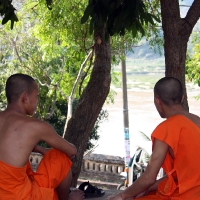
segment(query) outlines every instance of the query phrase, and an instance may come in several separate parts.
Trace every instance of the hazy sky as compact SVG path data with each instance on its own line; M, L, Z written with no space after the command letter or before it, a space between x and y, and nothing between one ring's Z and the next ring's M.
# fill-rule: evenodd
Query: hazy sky
M194 0L185 0L181 1L179 0L179 4L181 5L185 5L184 6L180 6L181 16L181 17L185 17L185 15L187 12L189 8L190 7L185 7L187 6L191 6L191 5L193 1Z

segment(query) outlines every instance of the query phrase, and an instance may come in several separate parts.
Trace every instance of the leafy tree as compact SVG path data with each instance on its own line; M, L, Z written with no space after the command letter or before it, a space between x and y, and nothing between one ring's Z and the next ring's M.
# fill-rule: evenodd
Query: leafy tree
M90 15L91 17L90 27L93 26L94 32L94 42L95 56L94 65L90 79L80 98L80 99L71 119L69 121L67 125L67 129L65 131L65 138L76 145L78 149L78 154L75 161L73 165L73 171L74 179L72 185L75 186L80 172L81 166L84 150L86 146L90 131L102 107L109 92L110 85L111 79L110 75L111 73L111 51L110 34L120 34L124 35L126 29L130 28L134 25L131 23L125 27L121 26L115 32L115 27L107 28L108 23L110 23L109 19L113 16L108 13L113 4L117 11L117 4L123 7L123 1L108 1L108 7L102 7L101 3L106 1L89 1L89 5L86 9L85 14L82 19L82 22L85 22ZM139 15L141 19L136 22L140 24L140 28L137 29L135 35L139 34L139 32L143 35L145 32L142 26L147 25L152 20L153 22L153 17L151 16L146 20L146 16L148 12L144 5L142 1L137 1L138 5L140 9L138 12L142 15ZM112 20L114 20L121 25L116 13ZM131 22L130 15L126 20L127 21ZM127 10L122 13L130 13ZM69 134L74 130L74 134ZM90 13L86 10L91 10ZM108 12L105 14L106 9ZM125 8L128 9L128 6Z
M63 134L63 130L66 118L67 109L66 105L69 93L72 86L75 80L77 72L75 67L73 70L69 69L68 62L65 62L66 57L65 52L63 47L57 48L57 51L54 51L54 54L57 53L57 56L48 57L44 58L45 52L41 47L38 40L31 34L31 27L26 27L21 18L20 22L15 26L15 30L10 31L9 29L1 29L1 36L6 36L1 44L1 53L2 61L6 62L0 66L2 70L1 79L2 77L4 83L8 76L14 73L19 72L27 73L33 76L39 84L40 90L39 103L36 115L39 119L45 120L51 123L61 136ZM97 132L99 128L99 124L107 117L106 111L102 111L99 116L90 135L90 139L96 140L100 137ZM3 94L1 97L1 105L2 109L5 108L5 98L3 84L1 91ZM92 141L88 141L87 150L93 147ZM65 79L69 80L65 84ZM41 145L47 145L42 142ZM26 32L24 32L24 28L26 28Z

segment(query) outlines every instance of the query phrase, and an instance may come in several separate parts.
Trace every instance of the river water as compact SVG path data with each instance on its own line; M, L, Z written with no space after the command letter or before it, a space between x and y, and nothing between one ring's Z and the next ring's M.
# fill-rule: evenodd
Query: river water
M132 89L128 89L127 94L128 92L129 125L130 143L130 155L132 156L137 145L144 143L145 139L140 132L144 133L149 137L154 129L159 123L163 121L157 112L153 102L153 89L142 89L134 88ZM101 126L99 134L100 138L97 143L97 146L93 152L94 153L111 155L125 157L124 133L123 114L123 108L122 89L114 89L117 93L114 104L106 104L102 107L107 110L108 110L109 114L108 121L103 122ZM195 86L191 83L187 85L187 91L189 107L191 112L200 116L200 99L198 102L195 98L200 92L199 87Z

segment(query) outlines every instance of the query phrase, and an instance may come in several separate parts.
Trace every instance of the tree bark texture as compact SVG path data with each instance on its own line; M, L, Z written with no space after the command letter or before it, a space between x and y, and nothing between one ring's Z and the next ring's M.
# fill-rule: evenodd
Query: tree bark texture
M94 30L94 38L95 42L94 46L95 50L95 58L94 65L90 79L90 80L82 95L81 96L77 106L71 118L68 122L64 138L68 141L74 144L77 148L78 153L74 159L72 168L73 178L72 185L74 188L77 184L77 181L80 173L84 152L86 149L87 144L91 131L93 128L99 114L105 101L110 89L111 76L110 71L111 73L111 57L110 44L110 40L104 40L104 27L100 30Z
M198 20L200 16L200 0L195 0L189 10L185 18L181 18L180 15L179 4L178 0L160 0L161 4L162 27L164 34L164 41L165 63L165 76L171 76L176 78L180 80L183 86L185 98L184 103L184 107L189 111L185 82L185 66L187 46L188 41L193 28Z

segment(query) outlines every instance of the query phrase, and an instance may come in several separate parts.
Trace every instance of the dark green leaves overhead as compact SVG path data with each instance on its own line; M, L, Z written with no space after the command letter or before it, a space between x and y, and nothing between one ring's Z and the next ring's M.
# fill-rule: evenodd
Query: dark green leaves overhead
M52 0L46 0L46 3L49 10L52 10Z
M13 29L14 23L15 22L19 21L18 20L17 15L16 17L15 10L17 10L13 7L12 2L12 0L0 0L0 13L2 17L3 15L2 24L2 25L6 24L10 19L11 23L11 29Z
M93 5L89 4L86 8L84 12L84 16L81 18L81 22L82 24L86 22L88 20L89 16L93 14L92 12L93 10Z
M92 32L94 28L99 28L106 24L106 34L113 35L118 34L124 36L126 31L131 31L133 36L136 37L139 31L143 36L145 33L145 26L149 24L154 25L154 20L160 23L160 20L155 16L148 12L142 0L89 0L88 5L85 10L83 17L81 19L81 24L85 23L90 18L90 32Z

